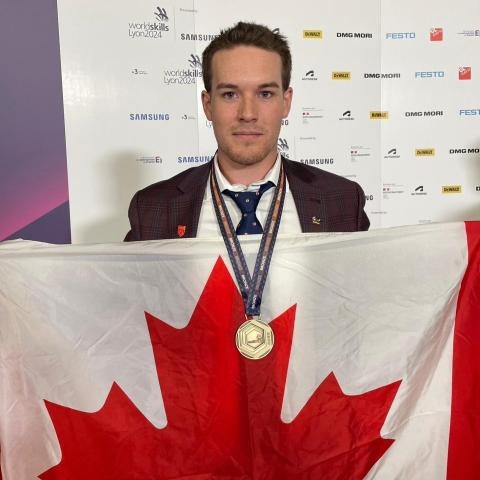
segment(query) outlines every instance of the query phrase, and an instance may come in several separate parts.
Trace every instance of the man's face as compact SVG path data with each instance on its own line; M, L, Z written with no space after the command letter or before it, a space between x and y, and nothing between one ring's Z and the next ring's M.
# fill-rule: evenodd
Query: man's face
M217 51L212 58L212 87L210 92L202 92L203 107L208 120L212 121L215 135L218 145L219 158L241 165L250 165L258 163L267 158L276 158L278 136L281 125L281 120L287 116L290 110L293 89L282 90L281 70L282 66L280 54L251 46L239 46L232 49Z

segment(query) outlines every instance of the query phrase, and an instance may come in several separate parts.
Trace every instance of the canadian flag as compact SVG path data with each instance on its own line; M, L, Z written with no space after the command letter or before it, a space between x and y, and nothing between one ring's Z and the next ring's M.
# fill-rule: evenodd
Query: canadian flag
M237 350L234 339L237 328L245 321L243 306L222 241L189 239L125 244L58 246L21 241L0 244L0 437L2 480L101 479L266 479L477 479L480 475L480 281L479 272L480 224L474 222L417 226L347 234L280 236L276 245L262 303L262 319L271 325L275 339L273 350L261 360L245 359ZM252 236L241 240L249 265L254 263L259 238Z

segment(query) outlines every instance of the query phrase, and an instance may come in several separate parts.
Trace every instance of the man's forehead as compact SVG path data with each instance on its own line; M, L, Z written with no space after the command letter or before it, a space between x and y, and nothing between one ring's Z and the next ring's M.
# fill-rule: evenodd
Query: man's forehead
M231 48L223 48L214 53L212 58L212 62L219 63L226 61L233 61L238 58L249 59L253 61L265 61L272 63L277 63L281 65L281 58L279 53L274 51L251 45L239 45Z
M215 68L220 68L226 64L231 68L233 66L238 66L238 68L245 68L250 65L261 66L269 66L281 67L282 63L282 60L279 54L270 50L266 50L262 48L246 45L241 45L231 48L225 48L217 52L213 55L212 62L215 66ZM241 64L237 61L241 60Z
M220 50L213 55L212 62L212 76L215 83L235 84L243 80L260 84L264 84L278 82L281 78L282 63L280 55L276 52L253 46L246 46L242 45L229 49L224 49Z

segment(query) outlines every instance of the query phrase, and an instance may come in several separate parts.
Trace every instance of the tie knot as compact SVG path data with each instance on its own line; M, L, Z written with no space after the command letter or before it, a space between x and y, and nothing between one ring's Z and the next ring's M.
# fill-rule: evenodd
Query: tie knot
M256 192L247 191L243 192L237 192L226 189L221 193L223 193L233 199L236 204L242 213L248 213L255 212L261 197L265 191L266 191L275 185L270 181L261 185L259 190Z

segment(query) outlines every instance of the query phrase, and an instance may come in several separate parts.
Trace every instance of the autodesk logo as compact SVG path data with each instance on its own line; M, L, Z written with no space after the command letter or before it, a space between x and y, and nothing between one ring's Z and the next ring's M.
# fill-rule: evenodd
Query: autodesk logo
M341 117L339 117L339 120L347 121L350 120L354 120L354 118L352 115L351 109L343 112Z
M305 73L305 74L302 78L302 80L309 81L316 81L317 79L315 75L315 74L314 70L310 70Z
M394 147L389 150L388 151L384 157L386 159L396 159L400 158L400 156L397 152L397 148Z
M418 185L411 194L413 196L422 196L427 195L427 192L424 191L424 186L422 185Z

